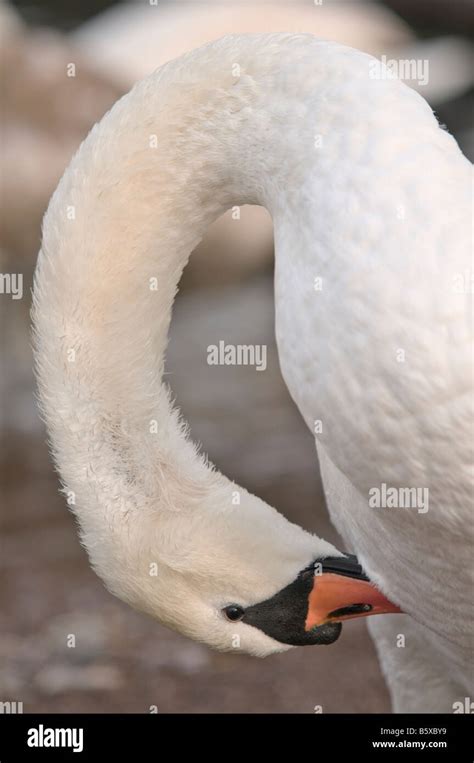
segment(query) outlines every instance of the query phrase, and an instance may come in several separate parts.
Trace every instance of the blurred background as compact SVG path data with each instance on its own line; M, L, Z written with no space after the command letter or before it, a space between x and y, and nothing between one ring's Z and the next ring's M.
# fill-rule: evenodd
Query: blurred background
M0 149L2 204L0 226L0 274L23 274L23 298L0 292L2 354L1 557L0 701L22 701L24 712L174 712L313 712L316 705L326 712L389 712L389 698L363 620L345 624L342 637L332 647L304 648L262 660L241 656L216 654L169 631L112 598L91 571L50 462L43 429L35 407L29 325L31 287L43 215L50 195L76 148L92 126L135 81L182 52L231 31L307 31L387 58L429 61L429 83L406 82L425 96L471 161L474 155L472 41L474 16L471 0L303 1L244 1L140 0L120 4L105 0L19 0L10 4L0 1L2 138ZM239 221L224 217L215 224L188 267L175 307L167 364L168 380L193 434L219 469L273 505L292 520L334 542L338 542L325 509L312 440L282 383L273 335L272 234L269 216L260 208L244 207ZM222 339L232 344L267 344L268 369L260 374L252 367L207 366L207 346ZM68 635L75 635L76 648L68 647Z

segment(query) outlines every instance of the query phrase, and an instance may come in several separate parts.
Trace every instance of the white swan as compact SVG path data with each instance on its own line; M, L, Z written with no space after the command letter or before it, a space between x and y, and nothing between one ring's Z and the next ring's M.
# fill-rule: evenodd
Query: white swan
M238 648L262 656L296 644L334 641L341 627L328 612L362 603L390 609L390 605L331 544L307 533L208 466L190 442L162 380L167 334L177 284L188 257L211 221L232 204L264 204L273 215L276 243L276 331L283 376L309 427L318 431L317 448L332 519L382 593L408 614L374 618L377 643L398 710L445 709L468 690L470 596L469 427L468 291L463 282L469 268L469 164L422 98L400 82L374 75L372 57L308 35L228 36L164 66L121 99L84 142L61 181L46 214L34 289L34 317L40 397L57 463L94 568L114 594L186 634L222 649ZM369 490L382 486L429 488L429 510L371 507ZM329 557L326 577L313 576L311 564Z

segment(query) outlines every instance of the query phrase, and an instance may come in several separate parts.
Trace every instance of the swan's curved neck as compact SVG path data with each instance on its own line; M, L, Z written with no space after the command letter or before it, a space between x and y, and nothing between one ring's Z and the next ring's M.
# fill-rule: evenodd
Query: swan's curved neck
M320 153L320 142L337 121L340 132L352 129L348 113L355 86L367 89L368 78L363 66L353 74L353 55L347 58L335 47L305 36L288 37L285 61L273 37L219 42L169 64L131 90L92 131L61 181L45 217L43 243L35 283L35 322L38 338L38 371L42 403L61 474L79 511L84 532L105 532L119 514L150 505L177 510L209 491L222 490L226 483L197 457L179 422L161 378L172 306L182 269L209 224L230 205L259 202L269 208L277 224L285 217L291 223L279 231L281 250L292 248L290 229L299 232L299 246L316 239L311 229L312 214L334 170L331 149ZM305 231L300 231L298 219L306 220Z
M97 491L140 499L140 494L156 495L160 463L168 473L167 486L172 482L172 471L196 480L209 473L180 428L161 378L172 306L182 269L209 224L231 204L264 201L263 177L277 169L282 156L274 138L284 140L284 134L274 130L274 116L264 110L255 80L233 61L239 54L226 49L218 67L204 55L172 63L135 87L94 129L70 165L53 197L44 221L44 234L35 283L35 327L39 338L38 369L42 402L60 472L73 496L89 487L95 479ZM256 147L261 155L267 151L273 157L271 166L257 167ZM265 147L262 136L270 127L272 144Z

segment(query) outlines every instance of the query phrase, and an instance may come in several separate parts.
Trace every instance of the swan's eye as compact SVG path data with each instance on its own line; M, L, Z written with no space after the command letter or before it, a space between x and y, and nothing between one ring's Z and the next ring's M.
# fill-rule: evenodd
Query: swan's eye
M243 616L245 612L243 608L239 605L233 604L234 605L229 605L223 608L223 612L227 618L229 620L233 622L240 620Z

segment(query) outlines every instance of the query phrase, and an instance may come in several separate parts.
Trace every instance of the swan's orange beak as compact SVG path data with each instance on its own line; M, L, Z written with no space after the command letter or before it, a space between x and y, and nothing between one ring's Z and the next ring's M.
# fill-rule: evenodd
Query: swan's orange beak
M335 643L343 629L340 621L357 617L393 612L401 612L400 608L391 602L372 584L354 555L318 559L299 573L296 579L269 598L246 608L241 621L258 629L280 643L298 646Z
M321 575L315 574L313 586L308 599L308 609L304 630L309 631L314 628L329 623L377 614L401 612L400 608L391 602L368 580L345 575L344 573L323 571Z

